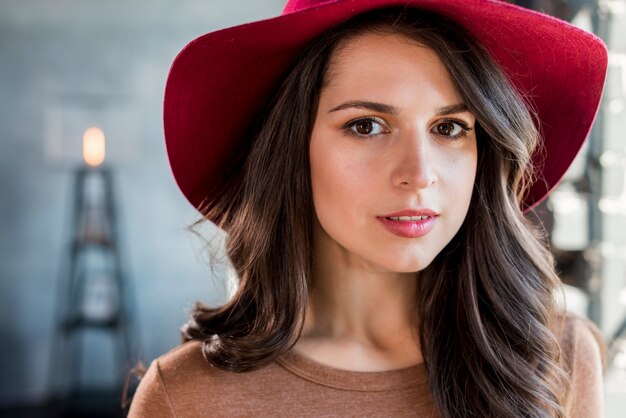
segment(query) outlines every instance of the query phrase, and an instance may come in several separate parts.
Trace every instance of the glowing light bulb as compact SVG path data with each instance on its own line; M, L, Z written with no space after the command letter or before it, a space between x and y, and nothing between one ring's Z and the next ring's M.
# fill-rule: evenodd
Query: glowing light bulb
M104 162L105 156L105 137L104 133L100 128L94 127L90 127L83 133L83 157L86 164L93 167L99 166Z

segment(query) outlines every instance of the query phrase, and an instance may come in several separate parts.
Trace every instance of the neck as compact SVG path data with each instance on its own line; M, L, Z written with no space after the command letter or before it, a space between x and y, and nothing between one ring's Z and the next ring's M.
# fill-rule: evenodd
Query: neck
M421 361L417 332L417 318L415 304L417 285L417 273L400 273L381 270L337 244L317 225L314 236L314 247L313 286L310 296L305 325L299 346L321 358L324 346L336 356L339 348L348 356L390 359L397 364L413 364Z

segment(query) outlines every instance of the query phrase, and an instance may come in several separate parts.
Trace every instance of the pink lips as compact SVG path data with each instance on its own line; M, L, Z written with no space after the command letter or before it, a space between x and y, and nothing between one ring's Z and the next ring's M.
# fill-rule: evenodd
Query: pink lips
M423 236L430 232L434 228L438 215L439 214L429 209L409 210L408 209L397 212L377 217L377 218L388 230L396 235L407 238L415 238ZM405 221L388 219L391 217L399 217L401 216L428 216L425 219L417 221Z

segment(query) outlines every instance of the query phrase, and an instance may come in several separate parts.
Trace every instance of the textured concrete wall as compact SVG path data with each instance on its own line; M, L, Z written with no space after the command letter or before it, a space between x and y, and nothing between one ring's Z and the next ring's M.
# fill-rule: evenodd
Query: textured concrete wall
M136 356L148 361L179 343L178 327L185 321L186 310L195 299L212 302L224 299L224 290L213 284L213 275L201 250L201 242L183 229L198 216L176 187L167 163L162 131L162 95L168 69L176 53L192 38L218 28L269 17L279 13L284 2L277 0L127 1L81 1L1 0L0 11L0 405L37 401L46 396L46 378L49 365L58 277L69 237L72 171L81 159L81 133L91 122L101 126L107 136L107 163L114 168L122 230L122 250L128 274L137 294L135 310L141 331L134 342ZM93 336L88 361L91 376L101 376L107 372L107 341Z

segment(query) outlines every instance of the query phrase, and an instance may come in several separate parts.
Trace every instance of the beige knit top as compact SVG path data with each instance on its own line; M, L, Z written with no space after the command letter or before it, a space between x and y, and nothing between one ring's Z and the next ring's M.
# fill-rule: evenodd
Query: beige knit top
M438 417L429 389L426 369L423 363L402 369L378 372L352 371L334 368L317 362L294 351L290 351L261 369L246 373L233 373L214 368L203 358L200 341L189 341L153 361L137 389L129 413L129 418L202 417ZM602 418L602 374L601 353L597 338L599 332L590 321L569 315L560 339L567 363L571 369L572 387L571 403L567 406L571 418Z

